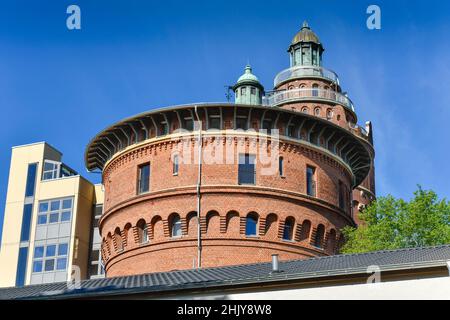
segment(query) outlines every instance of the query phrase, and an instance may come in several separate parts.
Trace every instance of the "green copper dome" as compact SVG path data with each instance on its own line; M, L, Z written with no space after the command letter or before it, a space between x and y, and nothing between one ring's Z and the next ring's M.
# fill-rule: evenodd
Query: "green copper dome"
M291 44L293 45L302 42L311 42L315 43L320 44L320 41L318 37L311 29L306 21L305 21L301 29L294 37Z
M254 82L259 84L259 81L257 77L252 73L252 69L250 65L246 65L244 74L238 78L237 84L243 83L246 82L246 83L250 82Z

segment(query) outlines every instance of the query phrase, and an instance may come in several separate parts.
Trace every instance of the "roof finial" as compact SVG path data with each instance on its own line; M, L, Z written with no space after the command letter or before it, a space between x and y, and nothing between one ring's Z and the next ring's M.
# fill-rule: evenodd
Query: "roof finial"
M307 28L305 29L309 29L309 26L307 21L306 20L303 22L302 29Z

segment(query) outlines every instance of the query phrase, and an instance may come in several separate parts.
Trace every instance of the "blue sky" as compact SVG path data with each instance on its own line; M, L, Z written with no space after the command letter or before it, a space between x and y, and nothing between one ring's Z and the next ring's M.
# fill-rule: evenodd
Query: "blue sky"
M128 1L0 0L0 109L2 113L0 131L0 225L2 220L9 169L11 146L46 140L64 153L63 161L94 182L99 182L99 174L87 174L83 161L84 148L92 137L103 128L125 117L158 107L184 103L226 100L224 86L231 84L240 76L247 61L251 62L254 71L269 91L272 86L274 76L289 65L287 46L306 18L325 46L324 65L338 73L343 87L355 104L360 124L372 119L375 132L377 195L392 194L397 197L410 198L417 184L434 189L442 197L450 198L449 134L450 100L450 3L446 1L282 1ZM69 31L66 27L66 7L71 4L80 5L82 15L82 31ZM366 8L371 4L378 4L382 11L382 30L372 32L366 28Z

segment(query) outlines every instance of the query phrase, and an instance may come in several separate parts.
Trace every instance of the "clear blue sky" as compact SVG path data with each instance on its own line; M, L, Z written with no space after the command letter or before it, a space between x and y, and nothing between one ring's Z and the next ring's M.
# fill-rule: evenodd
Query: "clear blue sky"
M450 103L450 3L446 1L300 1L174 1L38 0L1 0L0 5L0 108L1 112L0 141L0 224L4 210L11 146L45 140L61 150L66 163L93 181L98 182L100 176L86 173L83 161L84 148L91 138L103 128L125 117L157 107L203 101L225 101L224 85L231 84L239 77L245 64L250 61L255 72L267 89L271 89L273 77L289 64L287 46L306 18L325 46L324 65L340 74L341 83L355 103L360 124L372 119L375 129L377 189L379 195L393 194L398 197L410 198L417 184L436 190L441 197L450 197L449 137ZM382 10L382 31L369 31L366 27L366 7L371 4L379 4ZM66 7L71 4L80 5L82 13L82 31L69 31L66 27Z

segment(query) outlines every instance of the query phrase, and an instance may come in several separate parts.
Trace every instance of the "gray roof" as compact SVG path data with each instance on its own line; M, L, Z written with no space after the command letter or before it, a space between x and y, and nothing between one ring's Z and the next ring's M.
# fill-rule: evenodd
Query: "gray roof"
M74 298L94 296L102 296L133 293L152 293L204 288L221 287L250 284L258 284L276 281L308 279L315 278L366 273L368 266L375 265L379 266L382 271L388 271L445 266L450 259L450 245L382 251L360 254L337 255L303 260L280 261L280 273L271 273L271 263L263 263L212 268L204 268L200 270L187 270L100 279L84 280L78 289L68 289L67 283L58 283L26 286L21 288L14 287L0 289L0 299L17 299Z

